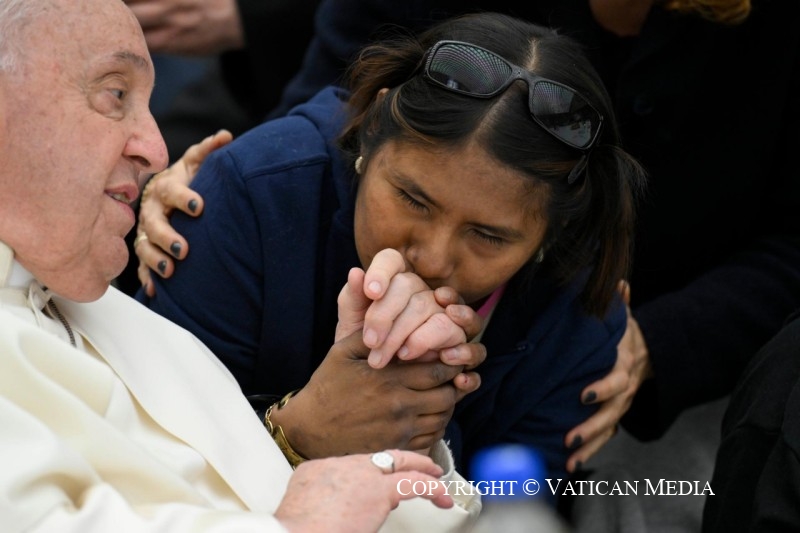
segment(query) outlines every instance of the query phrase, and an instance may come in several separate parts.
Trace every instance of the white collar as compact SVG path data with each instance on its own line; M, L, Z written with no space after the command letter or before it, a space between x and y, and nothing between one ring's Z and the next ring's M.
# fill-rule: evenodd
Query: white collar
M18 288L27 289L32 281L34 280L34 276L15 259L13 250L0 240L0 287Z

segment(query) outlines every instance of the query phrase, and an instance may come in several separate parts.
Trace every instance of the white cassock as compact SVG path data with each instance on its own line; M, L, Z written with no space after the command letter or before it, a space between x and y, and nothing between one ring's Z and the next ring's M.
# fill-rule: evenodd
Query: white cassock
M52 296L74 334L77 349L71 345L65 326L41 310L50 296L13 258L13 251L0 241L0 529L5 533L21 531L71 533L284 531L272 515L284 494L292 470L227 370L196 337L113 288L95 302L79 304ZM405 500L390 516L382 530L403 532L458 531L474 521L480 509L480 497L453 495L457 506L442 511L425 499ZM434 459L446 470L444 480L461 480L444 443L438 443Z

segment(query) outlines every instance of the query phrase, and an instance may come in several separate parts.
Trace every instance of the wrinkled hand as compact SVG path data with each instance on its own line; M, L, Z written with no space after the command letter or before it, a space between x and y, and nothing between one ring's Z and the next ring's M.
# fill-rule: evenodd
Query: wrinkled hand
M300 464L290 479L285 495L274 516L290 531L324 531L328 532L375 531L383 524L391 510L397 507L400 501L415 497L412 491L397 491L398 483L407 478L411 485L421 480L428 487L429 482L436 482L443 472L440 467L424 456L411 452L388 450L394 458L395 472L390 474L384 473L371 463L369 455L356 455L304 462ZM433 489L422 496L441 508L450 508L454 504L441 483L430 483Z
M417 275L407 272L404 258L397 250L385 249L376 254L366 272L361 274L361 280L353 278L358 274L351 271L348 283L340 294L340 325L336 331L349 332L363 327L365 344L371 348L369 359L371 365L376 368L384 367L395 354L402 360L416 359L432 349L445 348L462 344L479 332L482 326L482 320L470 307L463 304L454 290L444 287L434 291ZM342 313L342 307L353 310Z
M142 27L147 44L151 52L195 56L210 55L244 47L244 32L236 0L125 0Z
M401 360L429 361L438 359L450 365L461 365L469 371L485 360L486 350L482 344L465 342L479 333L482 327L482 320L473 309L463 303L456 291L448 287L441 287L433 291L416 275L405 273L405 263L401 254L395 250L388 249L377 253L366 273L358 268L351 269L347 283L339 294L339 320L335 339L340 339L355 331L363 329L365 342L372 348L368 361L374 368L383 368L396 353ZM479 374L473 372L458 375L454 383L463 396L477 389L480 384Z
M438 361L408 363L394 359L382 369L371 368L365 359L369 351L362 341L362 333L358 331L335 343L308 382L282 409L273 411L271 420L282 427L289 441L298 453L308 458L316 458L374 451L389 448L425 450L443 437L446 426L450 419L459 393L451 382L461 371L461 366L451 366Z
M201 164L211 152L229 143L232 139L232 134L224 129L189 148L178 161L165 170L153 177L145 187L146 194L143 193L139 208L139 221L136 235L147 234L147 240L136 239L135 252L139 260L137 274L146 294L151 297L154 295L154 286L151 282L151 269L158 271L162 277L167 278L173 274L174 266L172 258L183 259L188 252L189 243L171 227L168 217L176 208L191 216L199 216L203 209L203 198L189 187Z
M616 432L619 421L629 408L636 393L644 380L652 376L652 368L650 364L646 342L639 327L630 310L630 286L623 280L618 287L627 308L627 325L626 330L617 347L617 360L610 373L602 379L589 385L582 391L581 400L584 404L602 403L600 409L588 419L567 434L565 440L566 446L577 449L567 460L567 470L571 472L575 470L577 464L583 464L603 446Z

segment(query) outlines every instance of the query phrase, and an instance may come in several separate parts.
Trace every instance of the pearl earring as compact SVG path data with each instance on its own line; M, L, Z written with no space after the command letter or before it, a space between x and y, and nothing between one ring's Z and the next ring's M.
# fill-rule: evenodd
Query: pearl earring
M362 172L362 170L363 156L359 156L355 161L354 165L356 173L360 175Z
M543 248L540 248L537 253L535 257L534 262L538 264L539 263L543 262L545 256Z

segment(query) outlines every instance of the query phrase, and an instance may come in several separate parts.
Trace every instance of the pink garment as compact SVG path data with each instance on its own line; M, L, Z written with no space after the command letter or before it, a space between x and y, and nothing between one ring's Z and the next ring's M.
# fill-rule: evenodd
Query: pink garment
M496 289L481 306L476 312L479 316L485 320L489 316L499 300L503 294L507 284L503 284Z

